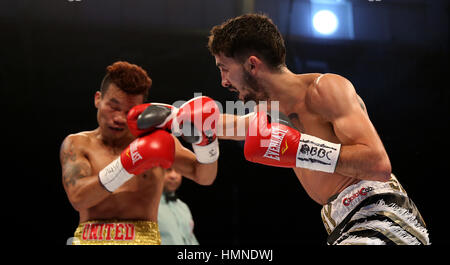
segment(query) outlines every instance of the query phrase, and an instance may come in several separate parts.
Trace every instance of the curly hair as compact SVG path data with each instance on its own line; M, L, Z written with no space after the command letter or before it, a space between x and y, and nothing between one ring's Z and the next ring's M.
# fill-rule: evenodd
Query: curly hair
M277 27L270 18L263 14L246 14L244 15L229 19L222 24L214 26L211 30L208 42L208 48L212 55L218 55L222 53L226 56L240 60L242 62L248 58L252 53L256 53L268 65L274 69L278 69L285 64L286 50L283 38Z
M104 94L109 87L110 83L113 83L123 91L128 94L137 95L144 95L144 102L148 95L148 91L152 85L152 81L145 70L139 66L123 61L117 61L111 65L107 66L106 71L107 72L102 82L100 91Z

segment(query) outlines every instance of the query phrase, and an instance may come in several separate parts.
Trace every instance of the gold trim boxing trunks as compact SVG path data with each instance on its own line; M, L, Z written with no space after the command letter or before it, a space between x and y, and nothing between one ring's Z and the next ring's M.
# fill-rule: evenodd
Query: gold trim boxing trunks
M348 187L338 194L330 198L327 204L322 207L321 214L324 225L328 233L327 244L333 245L429 245L430 243L428 232L425 224L417 208L393 174L391 174L391 178L388 182L370 181L364 180Z
M74 234L74 238L71 245L161 245L161 238L157 222L138 220L94 220L80 223Z

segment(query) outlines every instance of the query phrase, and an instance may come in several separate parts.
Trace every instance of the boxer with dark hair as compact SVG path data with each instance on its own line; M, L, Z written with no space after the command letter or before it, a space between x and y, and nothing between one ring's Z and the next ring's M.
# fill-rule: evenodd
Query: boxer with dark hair
M199 162L195 154L183 147L176 137L165 130L159 129L137 135L131 133L127 124L132 123L129 113L130 109L144 102L152 82L145 70L138 66L125 62L117 62L107 67L107 74L103 80L101 88L95 95L95 105L97 109L98 128L91 130L69 135L63 141L60 152L60 159L62 167L62 179L65 191L71 204L79 214L79 225L75 232L73 244L161 244L157 222L159 201L163 192L165 168L174 168L184 176L202 185L211 185L215 179L217 170L218 145L217 156L203 163ZM195 102L195 105L202 109L202 103ZM210 133L215 134L214 130L209 128Z
M209 38L208 47L216 62L221 74L222 86L238 93L241 100L266 101L269 109L274 101L279 104L279 110L270 109L270 115L260 108L254 113L241 117L225 114L221 116L225 133L229 127L239 128L238 124L245 124L246 135L223 135L221 139L245 140L244 152L246 159L253 162L272 166L292 168L304 188L312 199L323 206L322 213L323 222L329 234L328 244L430 244L429 236L424 222L419 212L391 171L391 164L382 142L369 118L365 105L350 81L340 75L315 73L297 74L290 71L285 64L286 53L283 38L276 26L268 16L258 14L246 14L229 20L212 28Z

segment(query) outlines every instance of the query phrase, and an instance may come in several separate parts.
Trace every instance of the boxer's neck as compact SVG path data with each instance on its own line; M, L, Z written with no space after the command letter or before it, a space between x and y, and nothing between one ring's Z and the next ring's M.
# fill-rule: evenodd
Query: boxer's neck
M270 101L279 101L279 111L287 114L291 112L295 107L298 104L299 100L303 100L303 95L307 85L299 76L300 75L295 74L285 67L281 73L269 75L264 82L267 84ZM271 105L269 101L269 108Z
M97 128L96 131L97 139L102 142L102 144L109 148L115 153L119 153L124 149L133 141L134 137L130 134L131 135L126 135L122 137L118 138L114 138L106 135L102 132L100 128Z

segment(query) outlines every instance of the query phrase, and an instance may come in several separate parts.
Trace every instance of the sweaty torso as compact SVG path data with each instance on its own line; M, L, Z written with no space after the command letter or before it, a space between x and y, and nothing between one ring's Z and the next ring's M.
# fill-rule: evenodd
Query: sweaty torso
M332 124L319 115L313 112L308 106L308 98L307 94L314 84L315 81L321 74L302 74L304 75L299 75L303 82L306 82L308 88L306 89L304 99L298 102L295 107L293 112L288 115L293 125L303 133L321 138L321 139L336 143L340 143L333 130ZM293 168L294 171L302 185L308 194L313 200L322 205L326 204L330 197L340 192L350 185L357 183L358 179L345 176L335 173L332 174L300 168Z
M164 169L156 167L130 179L105 199L93 207L80 211L80 222L91 220L104 219L135 219L142 220L157 221L157 214L159 202L163 188ZM85 132L78 134L85 139L78 142L83 146L82 150L91 165L91 175L98 175L99 171L105 167L121 154L122 150L105 145L102 141L96 138L94 132Z

